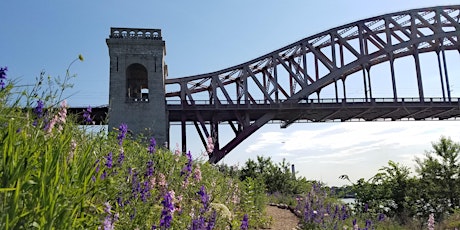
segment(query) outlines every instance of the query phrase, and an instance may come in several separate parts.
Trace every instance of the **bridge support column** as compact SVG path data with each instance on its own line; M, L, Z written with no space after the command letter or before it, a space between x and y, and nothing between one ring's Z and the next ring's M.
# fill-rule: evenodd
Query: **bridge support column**
M182 151L184 153L186 153L187 149L186 131L186 118L185 114L182 115L181 126L181 135Z
M418 50L417 48L414 48L414 54L413 54L415 61L416 72L417 78L418 87L420 102L423 102L424 100L423 84L422 79L420 64L420 60Z

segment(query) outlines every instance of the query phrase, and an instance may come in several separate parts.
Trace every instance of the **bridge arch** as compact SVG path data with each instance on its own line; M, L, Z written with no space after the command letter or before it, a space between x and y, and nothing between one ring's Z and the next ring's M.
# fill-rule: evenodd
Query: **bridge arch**
M166 80L166 98L170 121L179 122L184 128L187 123L195 126L205 147L209 136L214 141L215 149L210 155L210 162L216 163L244 140L269 121L279 121L284 128L299 120L317 121L362 119L371 121L378 119L446 119L460 115L458 99L451 96L450 82L454 73L449 71L446 59L454 53L457 59L460 53L460 5L416 9L387 14L357 21L310 36L245 63L211 73ZM399 96L396 68L399 60L410 60L414 69L416 94L409 98ZM420 62L426 53L430 53L436 60L432 64L438 73L437 79L441 89L440 95L434 99L426 96ZM373 92L375 79L372 70L383 66L387 68L386 80L392 96L386 98L376 98ZM347 98L346 85L351 76L359 76L363 90L362 98ZM220 143L218 124L226 124L232 129L235 135L227 144ZM321 92L331 91L334 98L323 98ZM185 127L182 137L185 143Z

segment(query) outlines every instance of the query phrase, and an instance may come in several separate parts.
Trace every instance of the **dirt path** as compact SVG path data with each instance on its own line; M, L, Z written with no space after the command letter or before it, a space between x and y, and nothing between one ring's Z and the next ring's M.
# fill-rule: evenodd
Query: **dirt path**
M297 229L298 224L299 220L290 210L286 209L279 208L275 206L267 206L266 210L267 214L267 215L272 216L273 220L273 222L269 229L278 230L292 230Z

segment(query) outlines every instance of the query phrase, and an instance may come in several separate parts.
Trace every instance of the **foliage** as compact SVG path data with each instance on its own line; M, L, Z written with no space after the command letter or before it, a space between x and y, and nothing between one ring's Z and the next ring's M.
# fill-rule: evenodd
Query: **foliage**
M418 177L410 176L410 172L409 168L393 161L389 161L387 166L382 167L376 175L366 181L363 177L351 185L356 195L356 202L355 206L358 213L365 207L374 212L379 213L383 213L390 218L409 228L423 228L427 226L426 220L433 216L439 224L438 225L446 228L456 223L455 216L451 214L459 208L460 191L459 182L460 164L459 160L460 145L454 142L449 138L441 137L439 141L432 144L433 150L426 153L426 159L416 159ZM345 174L340 177L349 180Z
M419 185L420 199L420 203L425 204L419 208L419 211L426 218L430 213L434 213L438 220L442 218L449 213L452 213L454 209L460 209L460 159L459 155L460 149L460 145L454 142L449 138L441 137L438 143L432 143L433 150L426 153L426 159L416 159L417 167L417 172L420 177Z
M240 176L241 180L248 178L256 178L260 177L264 182L266 186L267 193L272 194L279 193L285 195L290 195L299 194L307 192L310 187L311 182L307 181L304 177L295 177L291 172L290 168L290 164L283 159L283 161L276 164L272 161L270 157L265 158L262 156L257 156L257 162L251 159L248 160L243 167L240 172Z

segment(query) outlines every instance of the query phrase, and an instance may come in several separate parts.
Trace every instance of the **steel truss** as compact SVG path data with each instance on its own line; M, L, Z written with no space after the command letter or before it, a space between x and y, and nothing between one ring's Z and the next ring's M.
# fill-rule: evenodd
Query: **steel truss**
M301 40L248 62L212 73L166 80L166 91L167 107L170 122L180 122L182 126L182 138L183 150L186 151L186 123L194 123L205 147L207 143L207 138L211 137L215 145L209 161L215 164L240 143L265 124L273 120L282 121L281 127L286 127L301 119L316 121L362 119L366 120L387 119L393 120L406 118L421 119L433 118L446 119L460 115L458 100L451 98L445 51L456 50L460 53L460 5L455 5L409 10L365 19L328 30ZM394 67L395 59L412 55L416 69L418 94L417 98L406 99L398 97ZM428 52L435 52L439 61L435 65L439 70L442 87L442 95L436 99L424 97L419 54ZM373 66L388 61L391 71L393 97L383 99L373 98L370 70ZM345 81L348 76L361 71L365 94L358 100L347 98L345 91ZM219 124L228 124L236 136L227 143L219 143ZM335 89L335 97L330 101L320 97L320 91L331 84Z

